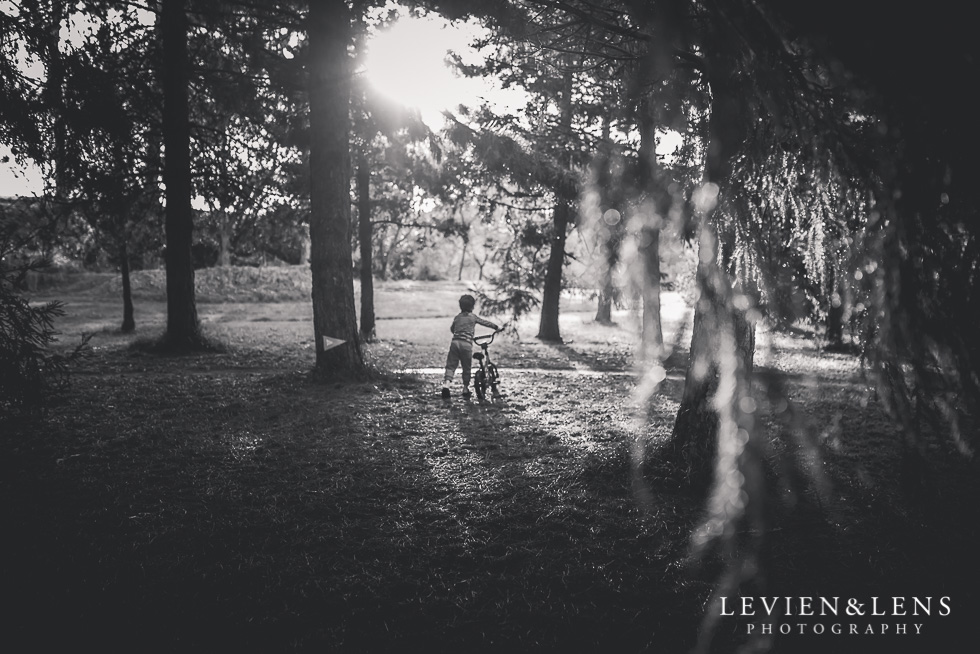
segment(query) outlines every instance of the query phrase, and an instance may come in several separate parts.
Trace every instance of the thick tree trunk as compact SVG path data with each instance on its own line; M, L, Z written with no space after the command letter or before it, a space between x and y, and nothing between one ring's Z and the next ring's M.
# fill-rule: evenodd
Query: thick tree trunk
M312 293L316 355L316 372L319 377L359 376L365 373L356 321L350 234L350 177L349 114L351 74L348 53L351 36L350 13L345 0L309 0L308 8L310 129L311 133L310 163L311 185L310 218ZM344 343L331 347L334 342L325 339L340 339Z
M166 215L165 219L166 247L167 326L164 341L167 347L179 350L199 347L201 343L200 327L195 302L194 273L191 254L193 219L191 202L190 137L188 98L189 67L188 63L187 32L188 28L184 0L163 0L161 14L161 27L163 47L163 124L165 155L163 176L166 193Z
M595 322L606 325L612 325L612 309L614 294L614 270L620 259L620 249L624 228L622 217L623 202L622 191L623 181L619 166L613 167L613 148L610 137L611 125L609 117L604 116L602 126L602 134L597 156L593 164L595 168L595 185L600 195L599 210L601 214L597 222L599 241L602 258L598 282L598 303ZM607 213L611 209L615 209L615 213Z
M663 186L664 175L660 168L656 152L656 123L650 98L648 94L640 104L639 126L640 130L640 164L641 186L644 200L643 213L643 224L639 235L638 252L643 265L642 296L643 304L640 359L645 363L658 362L663 358L663 343L660 294L661 288L660 232L664 217L669 211L672 198Z
M553 216L553 234L543 289L539 330L536 338L547 341L561 342L559 323L559 309L565 259L565 249L568 227L572 220L572 203L576 193L567 177L570 173L570 159L567 153L562 158L562 180L556 183L554 191L555 201ZM570 133L572 121L572 100L573 76L570 67L564 74L562 94L560 100L560 110L559 125L563 134Z
M372 251L373 253L371 213L370 182L370 170L367 158L362 155L358 161L356 184L358 199L358 217L360 256L361 260L360 273L361 295L360 300L361 308L360 334L366 342L375 339L376 323L374 301Z
M754 325L747 320L744 311L735 310L732 301L732 281L718 263L719 243L711 215L726 191L724 184L729 178L732 162L743 140L748 119L747 110L737 89L721 75L712 80L713 103L709 125L709 139L703 191L706 197L700 216L698 280L700 295L696 305L689 364L681 403L674 426L672 448L682 454L692 480L699 485L710 480L718 441L719 415L709 400L718 387L718 379L722 366L733 388L733 395L746 392L754 354ZM740 415L735 415L731 420L737 421Z
M647 362L658 361L663 357L664 349L661 316L661 264L659 252L660 234L659 227L650 226L641 230L639 250L643 261L644 273L642 288L643 308L642 318L641 355L642 360Z
M537 338L548 341L561 342L559 323L559 308L560 298L563 282L563 274L567 233L571 212L571 203L564 197L559 197L556 201L553 217L554 234L552 240L544 284L540 323Z
M122 333L129 333L135 330L134 307L132 297L130 273L130 265L127 245L124 240L120 246L120 259L122 286L123 302L123 321L121 327Z

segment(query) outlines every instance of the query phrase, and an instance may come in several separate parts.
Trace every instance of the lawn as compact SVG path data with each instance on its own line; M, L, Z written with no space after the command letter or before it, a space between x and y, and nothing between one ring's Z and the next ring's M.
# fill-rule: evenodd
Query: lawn
M438 397L438 380L456 299L466 283L381 283L377 293L379 339L364 350L377 375L370 382L313 384L312 312L308 302L281 294L198 305L206 333L227 344L227 352L177 358L149 355L129 347L132 340L160 333L166 304L149 292L137 300L137 335L120 336L121 304L99 285L48 288L41 297L66 300L62 343L92 332L92 355L77 368L70 391L38 417L0 423L4 538L2 582L8 600L1 639L7 651L113 651L686 652L697 643L703 618L718 615L709 600L731 557L716 553L699 562L690 557L689 536L701 519L703 500L658 463L657 448L667 441L679 401L691 314L680 295L664 296L665 338L678 349L647 421L638 420L634 363L636 315L621 309L612 328L592 323L594 306L587 296L569 296L563 306L563 346L536 342L531 319L492 345L502 370L504 399L492 404ZM774 492L764 548L766 595L858 598L951 597L950 616L784 618L781 624L807 624L810 632L776 636L770 644L779 652L956 651L945 644L969 636L977 608L978 472L938 434L928 433L932 493L909 495L899 485L900 435L867 387L857 358L823 352L812 338L765 333L757 364L782 373L815 448L812 467L802 467L803 443L770 424ZM733 651L746 637L752 617L720 618L709 651ZM902 622L913 635L832 635L832 622L878 627ZM632 474L635 451L648 457L641 480ZM825 622L829 632L815 636L813 622Z

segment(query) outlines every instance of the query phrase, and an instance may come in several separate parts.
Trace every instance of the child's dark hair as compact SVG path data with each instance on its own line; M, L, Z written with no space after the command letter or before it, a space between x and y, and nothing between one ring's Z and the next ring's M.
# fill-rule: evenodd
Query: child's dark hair
M459 302L460 309L465 312L472 312L475 306L476 302L475 298L471 295L465 294L460 297Z

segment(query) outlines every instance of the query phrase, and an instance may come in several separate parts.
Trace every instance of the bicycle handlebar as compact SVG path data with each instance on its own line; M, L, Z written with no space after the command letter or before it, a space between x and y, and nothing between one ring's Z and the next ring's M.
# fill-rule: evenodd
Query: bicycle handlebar
M481 345L488 345L492 343L496 334L503 330L497 330L486 335L474 336L474 343Z

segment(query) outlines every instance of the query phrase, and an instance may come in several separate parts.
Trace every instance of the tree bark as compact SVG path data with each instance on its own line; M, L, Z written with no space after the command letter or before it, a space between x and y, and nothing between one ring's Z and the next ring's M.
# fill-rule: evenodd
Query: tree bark
M164 341L167 347L179 350L197 348L201 343L200 326L196 309L193 266L191 254L193 219L191 202L190 137L188 94L189 73L187 35L188 28L184 0L163 0L161 12L161 33L163 45L163 124L165 155L163 175L166 201L165 219L166 251L167 323Z
M735 386L733 397L746 392L754 354L754 326L742 311L736 310L732 303L732 281L719 264L719 239L712 220L712 213L726 192L725 183L730 177L732 163L744 139L748 122L748 111L737 87L725 75L716 75L711 79L712 105L703 191L708 195L700 216L698 278L700 296L696 304L689 364L681 403L674 426L672 449L681 453L691 479L699 486L710 479L717 447L718 413L711 405L710 398L717 389L720 366L725 366ZM736 403L733 420L742 419ZM731 338L731 353L725 343Z
M560 297L563 284L563 274L567 233L571 212L571 203L564 197L558 197L556 201L553 217L554 232L547 266L542 299L541 316L537 338L547 341L561 342L559 323L559 309Z
M594 320L598 324L608 325L612 324L611 314L612 304L612 273L608 271L603 273L604 280L599 294L597 310Z
M598 303L595 322L606 325L612 325L611 315L614 293L614 270L619 261L621 244L624 227L621 213L617 221L608 221L606 211L612 209L622 213L623 206L621 189L623 182L621 173L614 173L613 164L613 149L610 137L611 127L609 116L603 117L601 140L595 163L596 186L600 195L599 210L601 214L597 224L602 260L598 283Z
M127 245L124 240L120 245L119 251L121 272L123 303L123 321L121 327L122 333L129 333L135 330L134 307L132 297L130 273L130 265Z
M570 154L566 152L561 157L561 178L554 187L555 203L553 214L553 234L543 289L539 330L536 338L547 341L561 342L559 323L559 309L565 259L565 249L568 227L572 220L572 204L575 193L569 180ZM559 126L563 134L569 134L571 130L573 106L571 98L573 79L571 67L564 74L562 94L560 98L560 109Z
M315 371L319 377L362 376L365 372L356 322L350 232L350 182L349 111L351 76L348 49L352 37L350 12L345 0L308 0L310 133L311 214L310 218L312 293L316 355ZM330 348L324 338L341 339L342 344Z
M661 315L661 262L659 254L660 227L650 226L641 229L639 250L644 269L642 289L643 304L641 346L642 350L642 360L648 362L661 360L664 350Z
M372 341L376 335L376 322L374 302L372 253L373 251L371 213L370 182L370 168L366 156L360 155L358 162L356 184L358 199L358 215L360 258L361 310L360 333L365 341Z
M648 363L660 361L663 356L663 343L660 294L661 288L660 231L664 218L670 210L671 198L663 186L663 175L656 155L656 123L650 97L648 93L640 103L639 127L640 131L640 182L643 200L643 224L639 235L638 252L643 265L642 297L643 301L641 340L641 361Z

